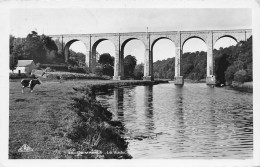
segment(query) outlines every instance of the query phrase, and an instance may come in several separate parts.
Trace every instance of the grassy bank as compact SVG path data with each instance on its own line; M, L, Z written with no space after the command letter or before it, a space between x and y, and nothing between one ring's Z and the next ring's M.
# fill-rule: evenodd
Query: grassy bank
M150 82L136 81L117 81L95 80L73 80L69 81L47 81L42 84L36 86L33 93L30 93L28 88L23 95L21 92L20 82L10 82L9 131L9 158L13 159L17 158L22 159L33 159L38 158L42 159L65 158L130 158L126 151L127 144L121 136L124 130L120 123L111 121L112 115L95 100L95 92L104 85L122 86L132 84L147 84ZM22 153L17 151L24 143L32 148L34 152ZM92 87L92 89L85 89L88 87ZM82 152L86 154L81 155Z
M252 93L253 91L253 82L237 83L239 82L232 82L232 83L231 87L236 90L245 92L249 92Z

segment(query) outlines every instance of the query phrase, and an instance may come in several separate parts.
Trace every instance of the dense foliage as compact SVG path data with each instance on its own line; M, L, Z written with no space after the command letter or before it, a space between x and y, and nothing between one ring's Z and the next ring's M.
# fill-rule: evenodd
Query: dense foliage
M143 78L144 74L144 65L142 62L141 64L137 64L135 67L134 72L134 78L140 80Z
M55 43L50 37L43 35L38 35L37 32L33 31L29 34L28 34L26 38L15 38L15 37L11 35L10 38L10 69L14 69L16 67L17 61L18 60L34 60L35 63L49 63L51 64L64 62L64 58L63 58L61 53L58 52L58 49Z
M102 67L96 68L96 73L102 73L104 75L113 76L114 74L114 57L112 56L108 53L105 53L101 54L99 59L98 62L101 66Z
M37 32L33 31L29 34L28 34L26 38L15 38L14 36L10 35L10 40L9 38L10 46L10 62L9 67L12 71L16 67L18 60L33 60L38 66L36 67L40 68L42 64L48 64L65 65L65 60L64 56L61 51L62 46L61 42L57 40L57 41L52 40L51 37L50 37L43 35L38 35ZM69 52L70 56L66 66L68 66L68 71L81 72L85 73L88 70L85 64L85 55L82 53L77 53L71 50Z
M154 78L167 79L165 78L172 79L174 78L175 68L175 58L169 58L165 60L159 60L157 61L153 64Z
M251 81L253 80L252 67L252 37L250 37L247 41L243 41L239 42L236 46L231 46L227 48L221 48L218 50L214 50L215 62L216 67L215 68L215 72L217 83L218 84L230 84L233 82L231 81L244 82Z
M135 57L136 56L128 55L124 58L124 75L126 78L130 77L134 77L134 72L137 61Z

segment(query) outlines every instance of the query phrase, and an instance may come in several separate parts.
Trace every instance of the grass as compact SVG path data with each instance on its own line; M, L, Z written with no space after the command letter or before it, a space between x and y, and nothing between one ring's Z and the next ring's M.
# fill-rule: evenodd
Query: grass
M20 82L16 81L10 82L9 131L9 159L44 159L67 158L128 158L132 157L126 153L122 155L118 154L91 154L83 156L78 156L68 153L72 151L89 151L98 150L103 152L125 152L127 145L121 136L122 130L114 125L119 123L111 121L111 114L106 109L101 107L99 103L92 96L92 92L87 93L85 88L92 85L117 85L134 84L143 83L140 81L118 81L96 80L74 80L70 81L46 81L42 84L36 86L32 94L27 88L24 94L21 93L21 87ZM16 151L24 144L28 145L35 150L33 152L23 153ZM81 88L76 92L73 87Z
M232 85L232 89L233 87L236 91L237 90L245 92L248 92L252 93L253 91L253 82L247 82L243 83L233 82Z

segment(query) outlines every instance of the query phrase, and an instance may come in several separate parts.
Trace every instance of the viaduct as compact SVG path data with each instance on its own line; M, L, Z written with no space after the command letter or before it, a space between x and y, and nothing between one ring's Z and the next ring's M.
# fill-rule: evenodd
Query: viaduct
M135 39L142 41L145 47L144 77L142 78L145 80L153 80L153 48L156 42L161 39L169 39L174 43L176 48L175 59L175 85L183 85L184 83L182 71L182 52L185 42L192 38L198 38L204 41L207 47L207 72L206 83L210 85L215 84L214 67L214 62L213 51L215 43L220 39L224 37L228 37L233 38L236 42L243 41L247 40L252 34L252 29L239 29L237 30L212 30L190 31L177 31L155 32L142 32L120 33L110 33L88 34L73 34L53 35L49 35L53 40L57 40L64 44L62 51L65 55L65 60L68 61L69 55L69 48L73 42L80 41L84 43L86 47L86 64L89 66L90 72L94 72L96 65L96 49L99 43L105 40L110 40L114 44L115 48L114 76L113 77L114 80L120 80L124 78L124 61L124 49L127 43L132 40Z

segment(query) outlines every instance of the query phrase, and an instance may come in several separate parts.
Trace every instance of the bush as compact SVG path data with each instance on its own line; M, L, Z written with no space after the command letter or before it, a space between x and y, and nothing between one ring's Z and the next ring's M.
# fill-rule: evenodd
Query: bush
M86 71L84 70L87 70L81 67L75 66L68 66L68 70L69 72L82 73L86 73Z
M40 64L40 68L44 69L45 68L50 67L50 68L55 70L58 71L68 71L68 66L65 64Z
M102 70L102 68L100 67L96 67L95 72L94 73L98 76L102 76L103 75Z
M88 66L84 66L82 67L86 74L89 74L89 67Z
M47 67L45 70L45 72L54 72L55 70L50 67Z
M113 76L114 74L114 68L110 65L105 64L104 66L103 64L102 71L103 76L104 75Z
M30 78L35 79L36 78L34 74L31 75L23 73L20 74L16 73L9 73L9 79L15 79Z
M248 77L247 72L244 70L241 70L237 71L234 75L234 81L235 81L243 83L246 81L247 81Z
M237 69L234 65L230 65L232 66L229 66L225 72L225 79L228 84L231 84L234 79L234 74L236 73Z
M49 80L53 80L60 79L60 76L55 74L50 74L46 75L46 78Z
M39 63L37 63L35 68L38 70L41 70L41 64Z

